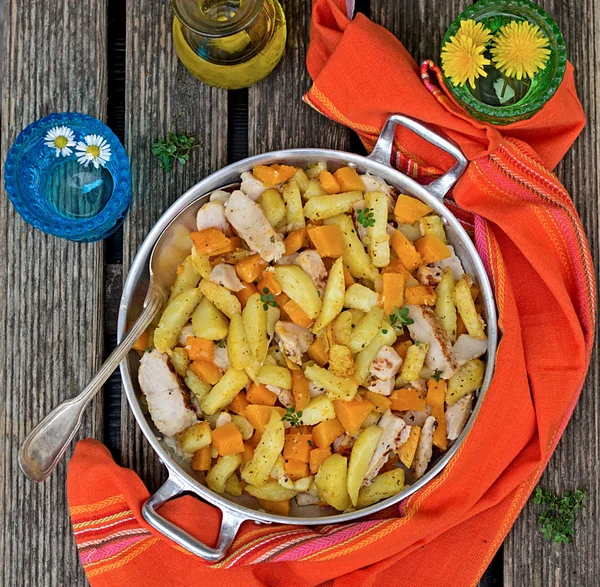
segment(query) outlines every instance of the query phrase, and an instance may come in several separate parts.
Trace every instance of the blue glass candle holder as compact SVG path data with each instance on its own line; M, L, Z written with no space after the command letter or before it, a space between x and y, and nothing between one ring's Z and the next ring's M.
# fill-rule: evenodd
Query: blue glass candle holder
M76 113L60 113L47 116L31 124L20 133L8 153L5 165L5 188L15 208L25 221L40 230L58 237L80 242L92 242L104 239L116 230L124 221L131 200L131 178L129 160L118 138L104 123L90 116Z

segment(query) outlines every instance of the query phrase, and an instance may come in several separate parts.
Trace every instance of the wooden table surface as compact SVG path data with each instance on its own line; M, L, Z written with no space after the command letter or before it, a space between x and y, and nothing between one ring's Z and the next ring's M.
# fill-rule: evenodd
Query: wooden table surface
M18 446L35 422L60 401L80 391L115 344L116 316L122 281L142 240L165 209L197 181L226 164L252 154L290 147L323 147L361 151L360 141L349 130L330 122L300 101L310 82L304 64L308 38L310 0L283 0L288 23L288 46L282 62L270 77L249 89L230 92L201 84L178 62L171 39L171 11L166 0L31 1L5 0L2 95L2 160L18 133L32 121L52 112L79 111L105 120L121 138L131 159L134 188L131 209L122 230L101 244L78 244L48 236L23 223L6 197L0 198L0 276L4 291L0 308L1 468L0 584L4 585L61 586L86 584L72 538L65 495L66 461L42 486L29 483L17 468ZM543 540L536 528L537 508L529 502L487 571L481 585L594 587L600 583L599 467L599 428L598 355L596 350L581 400L540 484L557 492L584 487L591 496L572 544L558 546ZM598 257L598 120L600 15L593 0L573 2L543 0L540 4L554 16L564 32L571 61L575 64L578 91L588 117L587 127L557 170L579 209L596 261ZM136 426L115 374L87 411L78 438L90 436L103 440L120 463L135 470L153 491L164 481L165 471ZM397 35L417 61L438 56L445 28L468 3L462 0L360 0L356 7ZM195 152L189 164L168 175L159 169L151 153L151 144L169 130L176 116L178 129L193 133L204 147Z

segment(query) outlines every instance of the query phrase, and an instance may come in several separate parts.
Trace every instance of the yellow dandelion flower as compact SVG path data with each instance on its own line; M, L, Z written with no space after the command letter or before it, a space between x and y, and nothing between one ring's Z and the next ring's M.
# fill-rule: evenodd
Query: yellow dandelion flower
M463 85L468 81L473 89L475 86L475 80L481 76L487 77L484 66L490 64L490 60L484 57L485 46L476 44L472 38L468 36L457 36L451 38L444 46L441 54L442 68L446 77L450 78L455 85Z
M547 47L549 42L537 25L533 25L526 21L517 22L512 21L500 28L494 41L494 45L491 49L494 63L498 70L508 77L513 77L519 80L525 77L533 78L535 74L545 67L551 53Z
M489 42L492 37L490 32L481 22L477 22L471 19L460 21L460 27L456 34L457 37L464 37L462 36L470 37L476 45L484 45Z

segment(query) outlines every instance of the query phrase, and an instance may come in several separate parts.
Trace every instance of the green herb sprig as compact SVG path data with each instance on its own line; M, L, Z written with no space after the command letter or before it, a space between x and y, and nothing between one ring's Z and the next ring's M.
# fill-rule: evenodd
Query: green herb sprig
M547 510L541 513L538 518L538 525L544 538L555 542L568 544L569 538L574 536L574 527L576 515L585 508L585 500L589 498L584 490L577 490L570 492L565 492L562 497L555 496L550 491L546 492L538 487L535 492L534 499L535 504L547 506Z
M168 173L172 171L174 163L179 162L182 166L188 162L191 152L200 146L195 137L171 130L166 138L157 140L152 146L152 153L158 159L159 165L164 171Z
M215 342L219 348L227 348L227 341L226 339L222 339Z
M441 370L437 370L433 373L432 377L437 383L438 381L439 383L442 372Z
M273 307L277 307L278 305L274 298L274 295L271 293L269 293L269 289L265 287L263 290L263 294L261 294L260 298L263 303L263 308L266 312L269 306Z
M414 320L408 317L409 308L403 308L399 309L396 305L393 313L389 315L389 320L391 325L397 333L403 333L403 325L410 325L414 323Z
M364 228L373 227L375 224L375 220L373 211L368 207L366 208L357 210L357 220Z
M302 415L302 411L295 412L294 408L287 408L286 413L282 416L282 420L290 422L294 426L299 426L302 424L301 419Z

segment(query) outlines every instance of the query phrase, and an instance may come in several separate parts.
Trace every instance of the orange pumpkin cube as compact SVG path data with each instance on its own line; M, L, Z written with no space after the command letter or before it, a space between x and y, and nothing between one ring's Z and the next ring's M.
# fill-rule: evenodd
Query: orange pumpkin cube
M428 285L420 285L407 288L405 292L406 303L416 305L426 305L431 306L435 305L436 298L436 294L433 288Z
M426 404L431 406L432 409L431 414L436 420L438 424L433 436L433 441L434 445L443 450L447 450L447 437L445 411L445 400L447 384L446 380L441 379L437 381L431 377L428 381L428 390L426 400Z
M244 286L244 289L238 292L234 292L234 294L240 302L243 308L246 304L250 296L258 291L255 285L251 283L242 282Z
M208 228L200 231L192 232L190 236L198 253L212 256L232 251L232 240L224 235L223 232L215 228Z
M329 360L328 354L322 339L320 337L316 337L313 342L309 347L307 351L308 356L318 364L319 366L324 367Z
M306 228L302 228L288 234L284 240L285 250L285 256L290 255L300 250L305 244L306 240L307 232Z
M382 297L384 313L387 315L393 314L396 307L401 308L404 304L404 289L405 281L403 273L393 273L389 272L381 274L382 282Z
M254 453L254 449L252 445L248 443L244 443L244 450L242 454L242 459L243 463L246 463L252 460Z
M196 360L190 363L189 368L199 379L211 385L215 385L222 377L222 371L213 363L208 361Z
M408 468L410 468L414 459L420 436L421 428L413 425L411 428L409 437L405 443L401 445L397 452L397 454L401 462Z
M421 393L415 388L410 387L408 388L402 388L393 391L389 398L391 402L391 410L402 411L412 410L421 411L426 408L426 404L425 399Z
M337 180L331 172L327 171L323 171L319 174L318 178L324 190L329 194L334 194L339 193L341 189L340 185Z
M257 289L260 294L266 294L270 293L276 296L282 293L282 289L279 283L275 279L273 271L269 270L265 270L262 275L261 279L257 285ZM266 288L267 292L264 291Z
M189 359L193 361L197 360L213 362L214 358L214 341L197 337L187 337L186 341Z
M396 253L404 267L409 271L412 271L423 264L423 259L415 247L404 235L401 231L396 230L390 240L390 245Z
M273 164L269 166L263 165L258 165L253 168L252 173L257 179L267 186L272 187L286 181L294 176L297 171L297 168L292 166L280 164Z
M296 460L291 459L285 461L284 467L285 471L292 481L295 481L302 478L309 476L310 472L308 463Z
M395 205L394 214L398 222L405 224L412 224L433 210L427 205L416 198L403 194L399 194Z
M262 435L269 420L272 411L277 410L282 417L286 412L284 408L276 406L267 406L256 404L251 404L247 406L245 416L256 431Z
M406 358L407 351L409 347L413 344L411 340L403 340L405 341L398 342L393 345L394 349L403 360Z
M210 446L206 446L201 449L195 452L191 465L193 470L202 471L208 471L211 466L211 451Z
M250 404L258 404L266 406L274 406L277 400L277 394L269 390L265 385L253 382L248 389L246 393L246 398Z
M361 400L356 399L351 401L333 400L337 418L347 433L351 435L357 434L363 423L367 417L375 407L369 400Z
M339 169L333 174L339 185L342 192L355 191L364 191L365 189L364 183L358 174L356 168L346 166Z
M428 264L442 260L450 257L451 255L450 251L447 245L435 235L430 233L415 241L414 246L417 251L423 259L423 263Z
M323 421L314 427L312 432L314 443L318 448L325 448L331 445L332 442L340 435L344 434L345 430L338 418L334 418L332 419Z
M234 398L229 406L229 410L234 413L243 416L245 416L246 409L249 403L244 392L240 392Z
M376 412L382 414L391 408L391 400L387 397L375 392L367 391L364 396L366 400L372 403Z
M315 448L311 450L310 457L309 461L310 471L313 475L317 473L321 465L328 457L332 455L331 448L328 446L324 448Z
M268 262L263 260L257 253L246 257L236 263L235 268L237 276L244 282L254 282L261 275L265 268L269 266Z
M344 245L341 230L338 225L325 225L321 226L312 226L307 229L308 237L321 257L330 258L337 258L343 255L344 251Z
M137 351L144 352L148 348L149 344L149 331L147 328L140 336L136 341L132 347L132 349ZM129 325L128 330L132 327Z
M294 397L295 409L297 411L301 411L309 403L311 398L310 396L308 379L304 375L302 371L298 370L294 370L291 372L292 376L292 392Z
M220 456L224 456L236 454L244 452L245 448L242 436L240 432L233 422L228 423L219 427L212 431L212 446L216 449Z
M313 320L304 312L300 306L290 299L281 307L287 314L290 319L296 324L305 328L309 328L313 324Z
M313 440L312 434L286 434L283 452L283 456L286 460L290 459L308 463L311 450L312 450Z
M290 505L290 500L272 501L261 499L257 499L258 502L261 508L267 512L272 514L285 516L289 516L291 508Z

